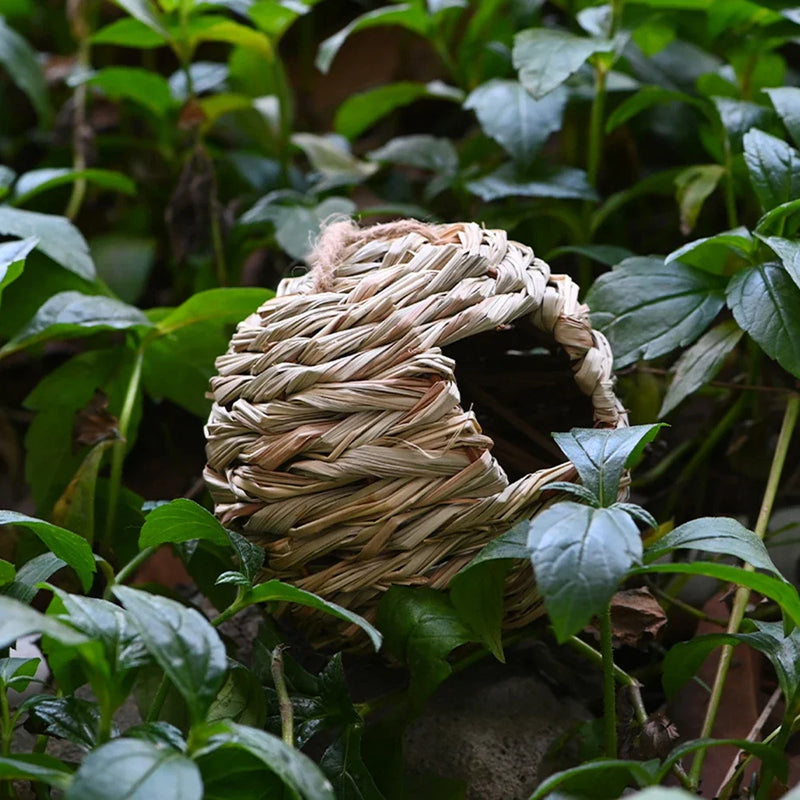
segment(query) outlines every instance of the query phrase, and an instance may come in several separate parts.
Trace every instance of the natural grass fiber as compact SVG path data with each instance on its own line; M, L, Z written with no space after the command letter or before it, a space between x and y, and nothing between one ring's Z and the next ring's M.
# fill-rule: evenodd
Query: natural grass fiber
M541 490L547 483L576 477L569 461L529 474L510 484L473 412L462 408L452 360L441 349L454 342L526 318L565 350L578 388L591 399L596 427L627 426L627 417L613 390L612 353L604 336L590 327L587 307L578 302L578 287L567 275L555 275L527 246L509 240L503 230L485 230L473 223L434 225L408 220L360 229L350 221L332 223L324 230L310 259L311 272L282 281L275 296L239 325L227 352L215 362L219 374L211 380L212 409L206 429L208 465L205 474L220 520L266 548L268 573L371 618L383 593L394 584L425 585L442 590L488 541L535 513L557 495ZM511 572L506 599L506 625L520 625L540 614L529 569ZM314 644L358 635L356 629L332 629L330 619L309 611L300 622Z

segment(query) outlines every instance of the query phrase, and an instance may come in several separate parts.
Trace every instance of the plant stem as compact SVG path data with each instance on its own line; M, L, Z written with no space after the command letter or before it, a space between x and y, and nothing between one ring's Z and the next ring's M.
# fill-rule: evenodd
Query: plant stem
M294 748L293 717L293 709L291 700L289 696L284 676L283 657L283 646L279 645L273 651L271 666L271 672L279 703L282 731L282 739L287 746Z
M112 575L106 586L104 594L104 599L110 599L112 595L112 590L115 585L121 584L134 574L138 568L152 556L157 550L157 546L149 546L142 550L120 569L116 576Z
M226 608L216 617L211 622L211 626L218 627L241 610L248 605L243 601L244 595L243 587L239 586L237 591L237 595L231 604Z
M218 210L219 203L217 198L216 183L216 178L214 181L214 188L209 197L209 210L211 230L211 237L215 260L217 281L219 286L223 287L227 285L227 267L225 258L224 243L222 235Z
M169 682L167 676L163 675L154 697L147 715L146 722L153 722L157 721L166 698L169 686Z
M92 134L86 123L87 84L82 74L81 81L76 88L73 97L73 169L78 172L87 168L86 150L87 141ZM72 32L78 43L76 58L76 66L82 73L90 69L90 31L84 10L79 4L72 20ZM86 193L86 178L80 177L74 181L71 194L64 213L68 219L74 220L80 210Z
M141 383L145 346L142 342L137 349L119 421L119 431L121 440L113 446L108 499L108 506L105 535L102 541L103 549L108 550L111 544L116 518L117 508L121 486L123 464L126 452L128 430Z
M0 753L4 756L10 755L10 749L13 736L13 727L11 719L7 692L4 690L0 692L0 731L2 735L0 738Z
M609 604L599 618L603 674L604 718L604 732L606 757L612 759L617 758L617 730L616 707L616 692L614 670L612 630L610 608Z
M755 528L756 535L763 540L766 532L779 484L789 446L800 409L800 394L792 393L787 403L777 444L774 452L770 471ZM722 649L700 738L710 737L720 704L723 690L733 655L733 646L726 645ZM739 586L736 593L727 629L727 633L737 633L745 613L750 594L750 588ZM699 750L694 758L689 775L694 787L698 787L706 750ZM753 567L746 563L745 569L752 571Z

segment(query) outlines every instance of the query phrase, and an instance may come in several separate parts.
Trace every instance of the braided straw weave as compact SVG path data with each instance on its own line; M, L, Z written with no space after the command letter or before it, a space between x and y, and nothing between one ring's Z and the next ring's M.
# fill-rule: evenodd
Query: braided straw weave
M509 241L504 230L485 230L472 222L435 227L410 220L360 229L350 222L335 222L325 230L312 257L313 270L302 277L283 280L276 295L239 325L210 385L214 403L206 429L208 465L205 474L220 520L265 547L269 573L371 618L383 591L393 584L422 584L441 589L490 540L543 507L542 486L576 476L569 461L528 475L510 484L473 412L462 409L452 361L440 348L525 316L566 351L579 389L591 398L597 427L627 426L626 416L613 391L612 355L605 337L590 328L587 308L577 302L578 288L567 275L557 275L525 245ZM522 624L538 614L531 575L518 570L508 579L507 624ZM302 623L313 642L355 636L357 628L330 630L330 621L311 613Z

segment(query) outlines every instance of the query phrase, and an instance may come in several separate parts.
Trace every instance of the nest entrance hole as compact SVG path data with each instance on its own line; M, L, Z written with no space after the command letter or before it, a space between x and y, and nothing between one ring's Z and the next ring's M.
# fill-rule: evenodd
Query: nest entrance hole
M563 463L565 458L551 436L552 432L593 426L592 400L578 389L567 355L551 337L537 330L529 320L523 318L504 329L477 334L443 348L444 354L456 361L455 373L464 409L472 408L485 433L494 441L493 454L512 482L528 474Z

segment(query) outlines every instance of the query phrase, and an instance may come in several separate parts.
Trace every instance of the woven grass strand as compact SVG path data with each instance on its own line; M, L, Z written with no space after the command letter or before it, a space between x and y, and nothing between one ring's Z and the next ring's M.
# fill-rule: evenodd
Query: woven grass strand
M265 547L269 573L372 618L381 594L393 584L422 584L441 589L488 541L542 508L541 488L549 482L575 477L569 461L511 482L491 453L492 440L483 433L473 412L462 408L452 360L441 352L446 345L525 317L564 348L579 389L591 398L596 426L627 426L627 417L613 390L612 353L604 336L590 327L587 308L578 302L578 288L567 275L557 275L525 245L510 241L503 230L485 230L473 222L438 226L407 220L363 229L348 221L331 224L323 233L311 260L314 268L306 275L281 281L277 295L239 325L210 385L213 406L206 428L208 465L204 474L221 520ZM516 570L508 580L507 625L520 625L538 614L529 571ZM330 621L311 613L303 623L313 642L341 641L357 634L357 629L330 629Z

